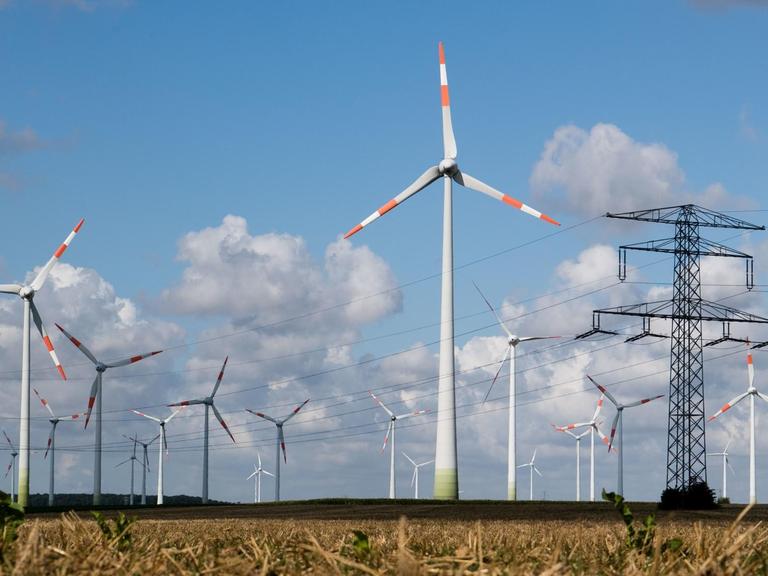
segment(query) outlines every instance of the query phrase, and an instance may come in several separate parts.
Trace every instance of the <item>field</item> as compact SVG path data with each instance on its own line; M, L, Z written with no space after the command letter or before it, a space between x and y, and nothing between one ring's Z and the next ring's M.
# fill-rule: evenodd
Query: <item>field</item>
M115 522L117 511L104 512L103 530L88 512L30 513L3 560L3 573L26 574L214 574L326 573L411 574L445 573L630 574L751 574L768 572L768 531L761 523L768 515L768 507L757 506L736 521L743 508L731 505L710 512L659 512L655 533L642 538L640 522L656 507L650 504L630 504L635 517L635 538L630 543L622 517L611 504L468 502L454 503L399 501L328 501L252 505L132 509L128 513L138 519L122 532Z

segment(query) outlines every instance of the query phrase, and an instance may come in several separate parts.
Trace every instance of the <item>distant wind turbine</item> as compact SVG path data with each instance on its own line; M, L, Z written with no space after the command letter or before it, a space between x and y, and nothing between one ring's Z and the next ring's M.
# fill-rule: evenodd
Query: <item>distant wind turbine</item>
M30 315L62 379L66 380L66 375L59 361L34 301L35 294L40 291L52 269L66 250L84 223L82 218L29 285L11 284L0 284L0 293L13 294L19 296L23 302L22 360L21 377L19 435L19 453L20 459L18 473L19 490L18 501L22 506L27 506L29 494L30 408Z
M148 455L148 447L155 441L160 438L160 434L158 434L150 440L145 442L136 438L133 439L127 436L123 435L124 438L137 442L143 449L143 457L142 461L144 465L142 469L142 491L141 504L146 506L146 484L147 474L150 470L150 465Z
M136 437L130 439L133 441L133 451L131 457L117 464L114 468L117 468L129 462L131 463L131 469L130 492L129 505L134 506L134 465L137 461L142 466L146 467L145 463L139 460L136 456L136 450L138 441Z
M4 430L3 429L3 434L10 447L10 452L11 460L4 476L7 477L8 473L12 471L11 478L11 500L12 502L16 501L16 469L15 471L16 460L18 453L13 443Z
M344 237L349 238L438 179L443 177L444 191L441 308L441 323L438 388L438 412L440 416L437 422L434 497L440 499L458 499L458 481L455 392L453 268L452 183L454 181L467 188L487 195L537 218L558 226L556 221L549 217L460 170L456 160L458 154L452 124L444 47L440 41L439 52L443 138L443 159L436 165L429 168L404 190L346 233Z
M418 464L413 460L404 452L401 454L413 465L414 469L411 482L411 486L414 487L414 499L419 499L419 471L421 467L434 463L434 459L427 461Z
M247 411L254 415L267 420L275 424L277 429L276 452L275 494L275 501L280 501L280 452L282 448L284 461L287 463L287 457L283 430L283 426L301 410L310 400L308 397L303 403L298 406L287 416L282 419L276 419L263 413L247 409Z
M723 499L727 498L727 470L730 469L731 473L735 474L735 472L729 461L728 447L730 446L731 440L729 440L722 452L707 453L707 456L722 457L722 467L723 471L721 495Z
M541 477L542 475L538 469L535 465L535 459L537 450L535 448L532 458L530 462L523 464L519 465L518 468L523 468L528 467L530 473L529 496L529 500L532 501L533 499L533 475L534 471Z
M233 442L236 442L229 428L214 404L214 398L222 381L228 360L227 355L220 371L210 396L203 398L183 401L168 405L172 407L178 406L197 405L201 404L205 405L204 435L203 466L202 503L208 503L209 437L209 408L213 410L214 414L221 425L231 438Z
M579 434L575 434L571 431L566 429L561 431L573 437L576 441L576 501L581 502L580 494L581 496L580 479L580 447L581 439L587 434L593 431L590 429L586 430Z
M254 503L261 503L261 478L262 474L274 477L273 474L263 469L259 451L257 451L258 465L254 464L254 472L246 479L254 478Z
M45 459L50 451L51 456L49 463L49 485L48 506L54 506L54 485L55 439L56 428L59 422L64 421L74 421L79 419L84 414L75 414L64 417L56 417L48 401L40 396L37 390L33 389L34 393L38 398L43 406L47 409L51 416L49 420L51 424L51 429L44 457Z
M93 407L96 402L96 422L94 456L94 474L93 505L100 505L101 500L102 444L102 401L103 397L102 382L103 373L110 368L123 367L140 361L144 359L161 353L163 351L156 351L134 356L117 361L108 363L101 362L95 356L83 343L68 332L60 325L56 324L57 328L95 365L96 376L92 384L89 397L84 428L87 428Z
M183 407L171 413L166 419L162 419L146 414L136 410L132 410L132 412L149 419L159 424L160 430L161 444L158 451L158 469L157 492L157 505L162 505L164 498L163 470L164 454L168 452L168 446L166 436L166 424L184 409Z

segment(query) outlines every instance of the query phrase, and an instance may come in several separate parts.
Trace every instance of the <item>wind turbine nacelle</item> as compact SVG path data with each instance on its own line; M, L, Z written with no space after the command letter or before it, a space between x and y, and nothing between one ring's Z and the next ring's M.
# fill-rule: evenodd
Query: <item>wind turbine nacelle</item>
M455 160L450 158L446 158L441 161L438 166L439 173L443 175L452 176L458 170L458 166Z

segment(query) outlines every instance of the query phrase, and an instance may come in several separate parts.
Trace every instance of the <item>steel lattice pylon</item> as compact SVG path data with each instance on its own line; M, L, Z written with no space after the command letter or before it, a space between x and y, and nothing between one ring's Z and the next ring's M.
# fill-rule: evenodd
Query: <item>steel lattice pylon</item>
M701 238L700 227L764 230L763 226L754 225L695 205L685 205L642 211L614 214L608 213L607 217L675 225L675 237L619 247L619 279L626 280L626 250L674 253L674 270L673 295L671 300L637 304L593 311L593 329L576 338L583 338L596 333L617 334L601 328L601 314L643 317L643 332L630 338L626 341L634 341L647 336L660 336L650 331L650 318L670 319L672 324L668 424L667 487L683 488L697 481L706 481L706 456L702 321L719 321L723 323L723 338L712 343L740 339L730 337L730 322L768 323L768 319L743 312L717 303L704 300L701 295L700 268L700 256L714 256L744 258L746 262L746 282L748 290L753 287L753 265L751 256L723 245Z

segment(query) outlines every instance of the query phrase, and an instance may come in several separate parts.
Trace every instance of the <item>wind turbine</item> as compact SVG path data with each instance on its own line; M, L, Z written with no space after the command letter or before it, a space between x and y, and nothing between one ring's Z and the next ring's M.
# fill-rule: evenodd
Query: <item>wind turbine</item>
M707 420L712 421L745 398L749 397L750 401L750 457L749 468L750 472L749 503L752 504L756 503L755 448L756 437L755 414L755 396L759 397L765 401L768 401L768 396L762 393L758 392L754 385L754 368L752 354L749 350L747 356L748 378L748 388L746 392L736 397L726 404L716 413Z
M431 460L424 462L418 464L413 460L404 452L401 454L414 466L414 470L411 482L411 486L415 488L414 499L419 499L419 471L421 467L428 465L434 462L434 460Z
M131 457L121 462L114 467L117 468L126 463L129 462L131 463L131 471L130 494L129 505L132 506L134 505L134 465L137 461L141 466L146 466L144 462L138 460L136 456L137 439L134 435L134 438L128 438L133 441L133 451Z
M9 445L11 450L10 454L11 458L11 462L9 464L4 477L8 477L8 473L12 471L11 478L11 500L12 502L16 500L16 472L15 470L16 460L18 453L13 444L7 434L3 429L3 434L6 440Z
M141 445L143 449L143 455L142 486L142 491L141 504L146 506L146 483L147 473L150 469L148 454L148 447L155 441L160 438L160 434L158 434L146 443L140 440L123 435L123 437L129 440L134 441Z
M729 440L722 452L711 453L707 453L707 456L717 456L722 457L722 465L723 471L722 488L721 495L723 499L727 498L727 469L731 469L731 472L735 474L734 468L730 465L728 458L729 455L728 450L731 440Z
M591 376L587 375L587 377L609 400L615 407L617 411L612 423L609 446L609 451L611 450L614 437L618 429L618 452L617 493L623 496L623 409L639 406L663 397L664 395L660 395L635 401L627 404L623 404L617 401L613 395L604 387L596 382Z
M80 341L69 333L61 325L56 324L57 328L95 365L96 375L90 390L84 428L87 428L93 407L96 402L96 423L94 457L94 474L93 505L100 505L101 495L102 426L102 401L103 397L102 384L103 373L110 368L123 367L140 361L144 359L161 353L163 351L156 351L134 356L114 362L106 363L99 361L91 351Z
M591 420L587 422L574 423L563 426L552 425L557 431L564 432L583 427L588 427L590 431L590 501L595 502L595 442L594 435L596 431L599 436L605 445L610 445L608 437L603 434L599 427L599 423L597 419L601 411L604 400L604 394L600 394L595 411Z
M508 427L508 484L507 488L508 500L517 500L516 483L516 362L516 356L517 346L523 342L546 339L560 338L557 336L529 336L521 337L513 334L499 316L494 308L477 285L473 283L478 292L496 319L499 325L506 334L508 344L497 372L484 398L483 403L486 401L508 357L510 362L509 377L509 404Z
M254 464L254 471L247 479L255 477L254 484L254 503L261 503L261 475L264 474L274 477L274 475L267 471L263 469L259 451L257 451L258 465Z
M80 418L83 414L75 414L64 417L56 417L48 401L40 396L37 390L33 388L34 393L38 398L43 406L47 409L51 416L49 420L51 424L51 429L44 458L46 458L50 450L51 458L49 462L49 485L48 506L54 506L54 473L55 451L55 439L56 427L60 421L73 421Z
M529 500L532 501L533 499L533 474L534 470L541 478L542 475L538 469L535 465L536 448L534 451L531 461L527 463L519 465L518 468L529 467L530 476L529 495Z
M566 429L561 431L573 437L576 441L576 501L579 502L581 501L580 494L581 494L580 483L580 446L581 440L584 436L592 431L592 429L586 430L579 434L576 434L569 430Z
M66 375L56 354L52 343L45 328L41 317L34 303L34 297L44 284L51 270L64 253L84 222L82 218L29 285L12 284L0 284L0 293L15 294L23 300L22 362L21 377L19 439L18 501L24 507L28 506L29 488L29 450L30 432L29 427L30 405L30 315L62 379L66 380Z
M389 494L390 499L396 499L395 449L395 425L396 421L426 413L428 410L420 410L413 412L400 415L396 415L384 405L384 403L369 390L371 396L387 413L390 419L388 427L381 450L382 453L386 448L391 434L390 463Z
M284 424L296 415L310 400L308 397L303 403L298 406L287 416L282 419L276 419L263 413L245 409L252 414L269 421L275 424L277 429L276 454L275 492L275 501L280 501L280 451L282 450L284 459L287 464L287 458L283 428Z
M455 401L455 381L453 305L453 272L452 181L475 191L480 192L540 219L555 225L560 225L556 221L519 201L502 193L459 169L457 162L457 147L453 131L444 51L442 41L439 45L443 141L443 159L436 165L429 168L403 191L346 233L344 237L348 238L426 187L442 176L444 191L440 347L438 403L438 414L436 441L436 461L434 497L440 499L458 499L458 478Z
M232 434L224 420L214 404L214 397L221 383L228 360L228 355L223 364L210 396L203 398L192 400L187 400L168 405L172 407L205 404L204 434L203 467L202 500L203 505L208 502L208 466L209 452L208 448L209 444L209 408L212 409L217 419L233 441L236 442Z
M165 426L173 417L183 410L183 407L173 412L166 418L162 419L146 414L136 410L132 410L132 412L158 423L160 427L161 446L159 447L158 466L157 495L157 505L163 505L163 464L164 460L163 451L168 452L168 447L167 443Z

